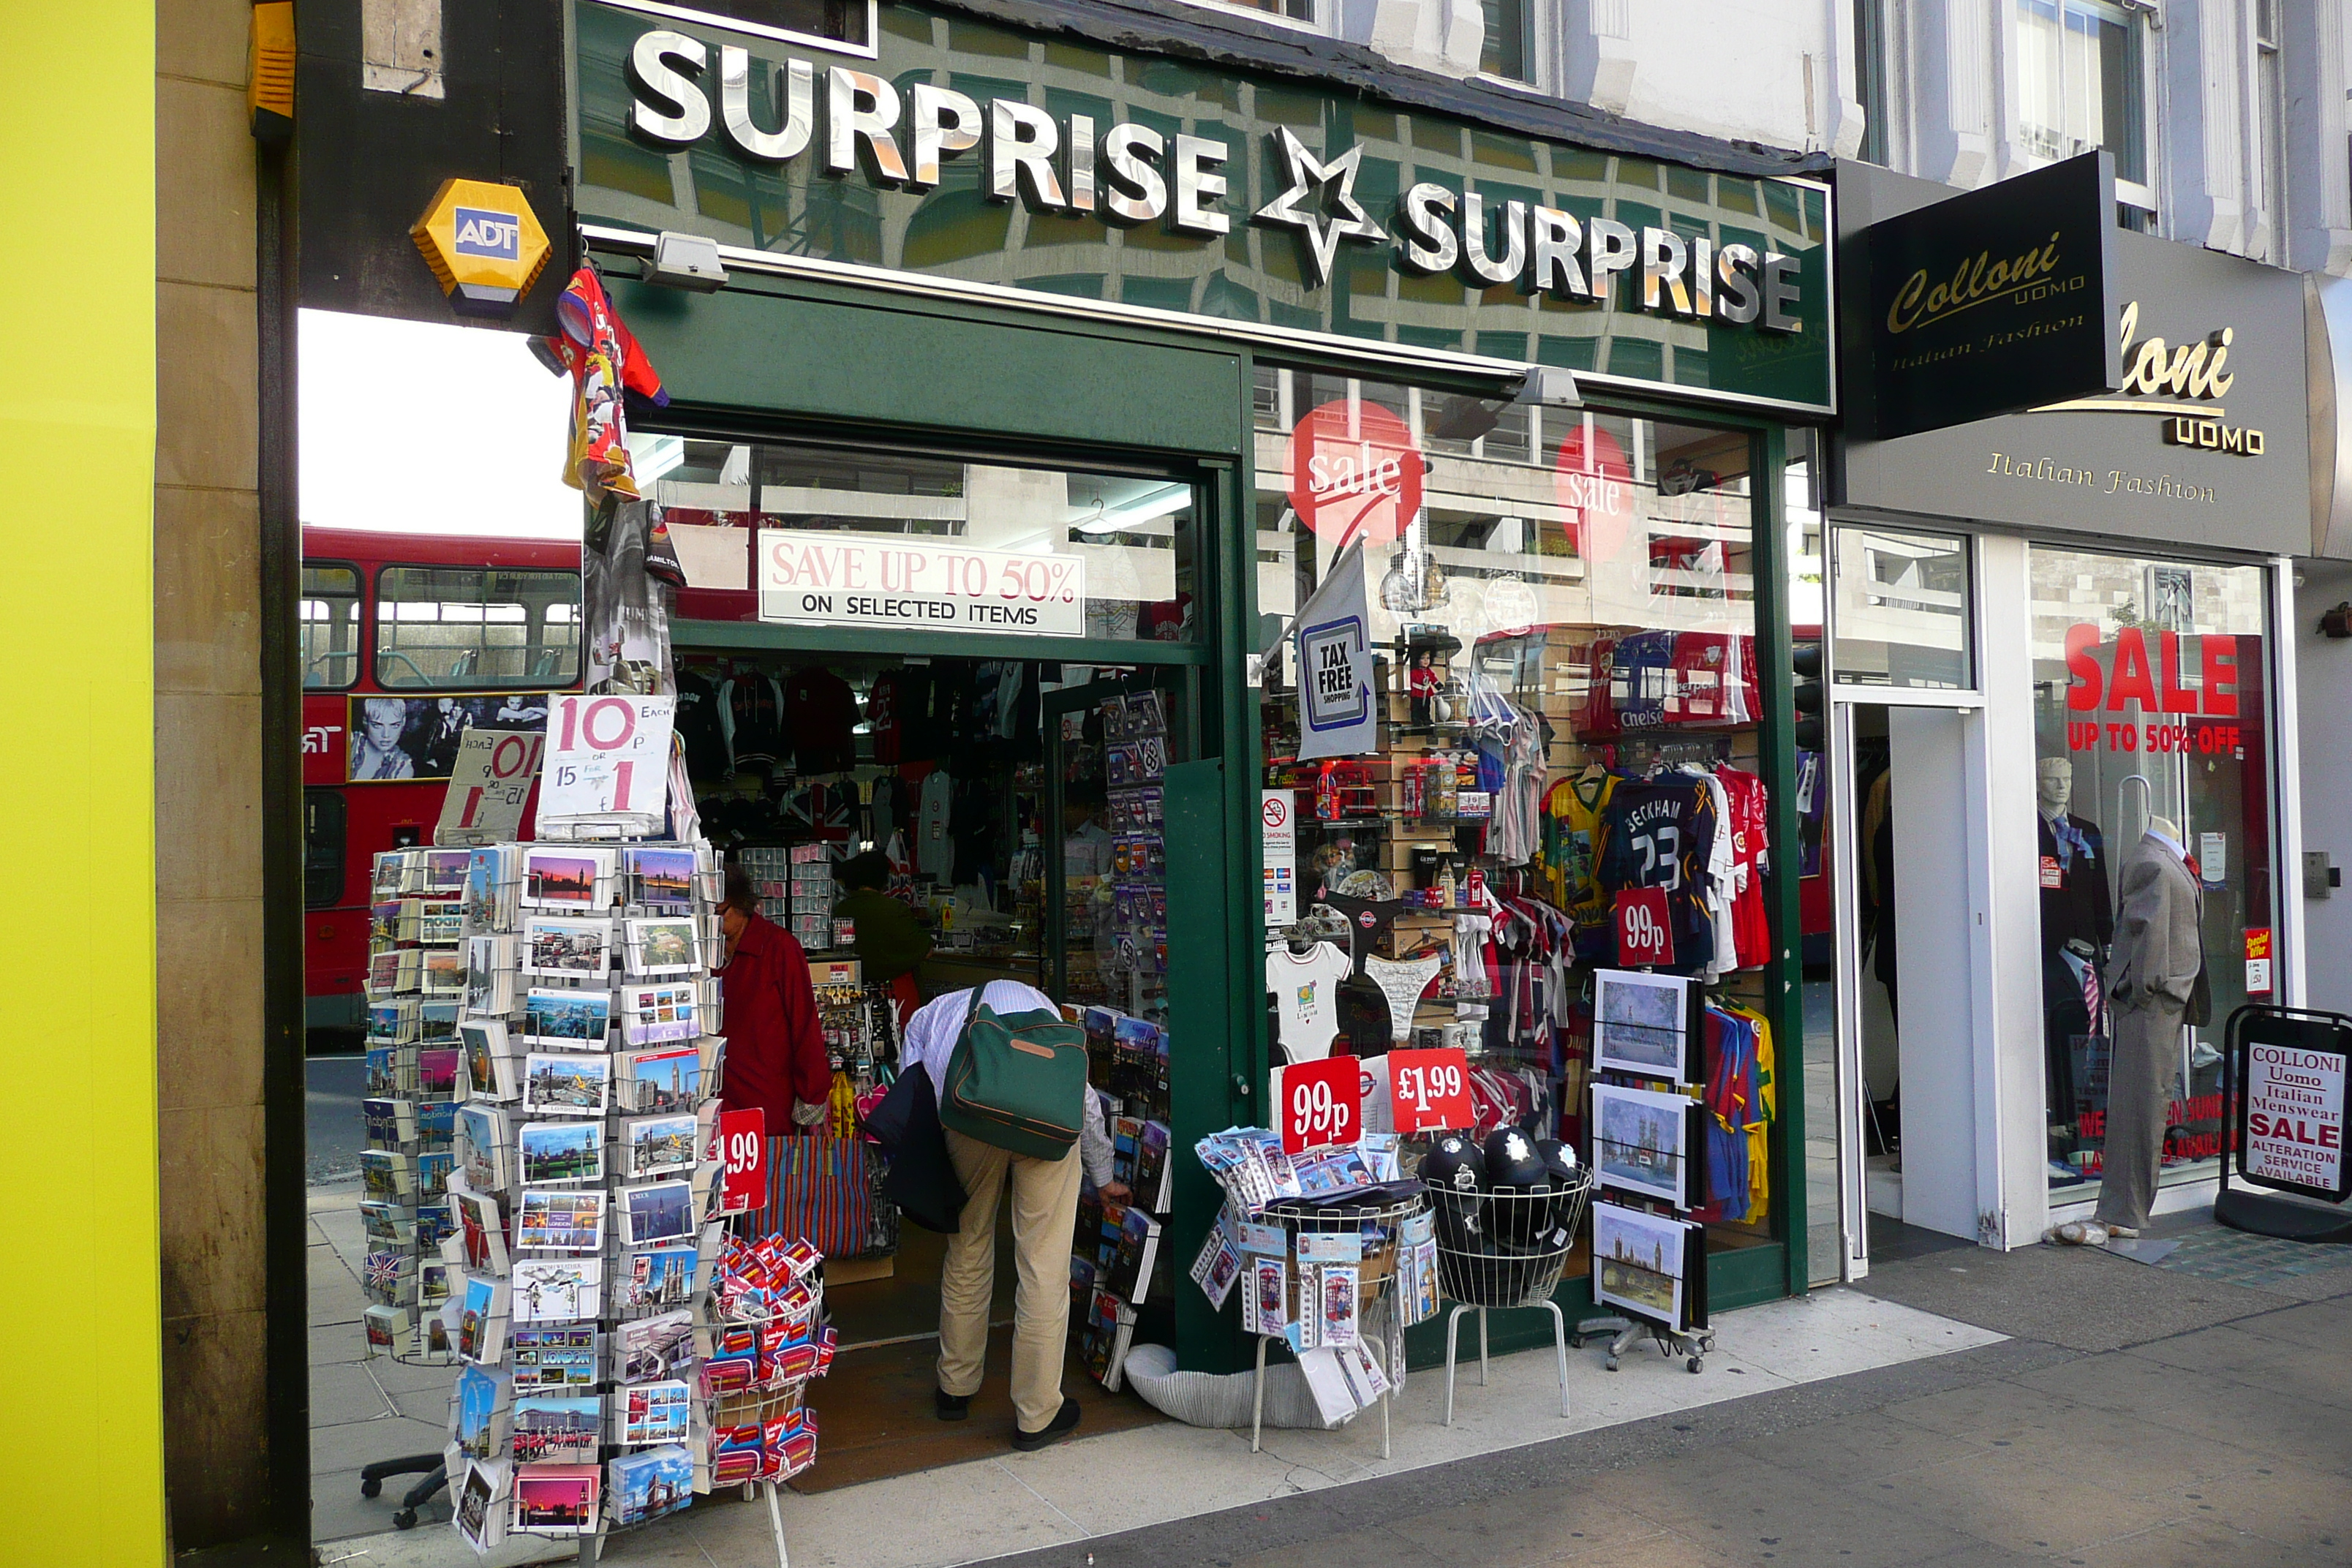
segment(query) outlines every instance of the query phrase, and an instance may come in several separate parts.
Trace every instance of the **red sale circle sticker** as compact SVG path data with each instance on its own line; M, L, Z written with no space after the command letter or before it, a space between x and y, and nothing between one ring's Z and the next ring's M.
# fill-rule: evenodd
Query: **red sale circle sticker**
M1566 514L1564 522L1579 557L1587 561L1605 561L1616 558L1630 531L1634 503L1631 469L1621 444L1610 431L1594 426L1571 428L1557 452L1555 473L1558 500Z
M1409 526L1422 505L1425 463L1404 420L1379 404L1339 400L1318 405L1297 421L1291 437L1288 500L1301 521L1336 552L1360 539L1369 548L1393 541Z

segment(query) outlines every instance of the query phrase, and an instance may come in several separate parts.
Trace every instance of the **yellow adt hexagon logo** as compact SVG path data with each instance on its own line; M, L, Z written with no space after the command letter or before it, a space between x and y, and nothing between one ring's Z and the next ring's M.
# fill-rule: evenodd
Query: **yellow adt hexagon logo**
M530 289L551 254L547 237L521 192L512 185L453 177L446 180L410 234L444 289L462 310L502 314Z

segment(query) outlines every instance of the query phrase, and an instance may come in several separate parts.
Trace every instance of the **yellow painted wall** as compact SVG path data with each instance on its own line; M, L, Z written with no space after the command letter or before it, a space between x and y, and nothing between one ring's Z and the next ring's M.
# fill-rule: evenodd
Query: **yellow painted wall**
M13 1461L0 1467L0 1563L158 1565L166 1556L160 1390L154 950L152 513L155 434L154 0L79 0L61 47L0 50L0 210L8 214L16 265L0 298L0 450L8 465L0 584L0 951L13 955L0 990L0 1060L15 1088L0 1110L0 1407L16 1413Z

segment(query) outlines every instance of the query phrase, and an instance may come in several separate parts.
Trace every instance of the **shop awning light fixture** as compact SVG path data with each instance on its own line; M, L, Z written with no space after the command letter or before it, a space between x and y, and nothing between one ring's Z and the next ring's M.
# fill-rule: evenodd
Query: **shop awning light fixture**
M646 282L710 293L723 288L730 279L720 258L719 242L708 237L665 229L657 236L652 255L643 258L641 276Z

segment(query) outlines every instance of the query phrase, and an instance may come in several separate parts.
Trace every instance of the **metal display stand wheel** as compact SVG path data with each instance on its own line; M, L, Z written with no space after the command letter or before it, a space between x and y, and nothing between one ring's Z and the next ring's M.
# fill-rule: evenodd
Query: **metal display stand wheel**
M1591 1173L1581 1170L1561 1190L1465 1193L1439 1184L1427 1189L1438 1220L1435 1228L1441 1296L1453 1304L1447 1315L1445 1426L1454 1425L1458 1326L1465 1312L1477 1312L1480 1386L1488 1385L1490 1310L1542 1308L1551 1315L1562 1419L1571 1415L1567 1376L1568 1325L1554 1297L1591 1194Z
M1314 1204L1297 1200L1279 1200L1258 1212L1259 1221L1282 1225L1292 1235L1291 1257L1296 1259L1296 1237L1300 1235L1374 1233L1385 1238L1377 1248L1369 1244L1359 1268L1359 1335L1381 1366L1388 1386L1378 1401L1381 1415L1381 1458L1391 1458L1391 1403L1404 1380L1402 1315L1395 1305L1398 1279L1398 1231L1404 1222L1424 1210L1425 1199L1417 1195L1402 1202ZM1268 1345L1284 1336L1259 1334L1255 1359L1251 1452L1261 1451L1265 1363ZM1376 1312L1381 1321L1377 1338L1365 1329Z
M1620 1369L1621 1357L1646 1336L1654 1339L1663 1357L1671 1358L1678 1354L1686 1357L1686 1370L1696 1375L1703 1371L1704 1357L1715 1350L1715 1336L1711 1327L1682 1331L1649 1319L1626 1320L1609 1343L1604 1367L1612 1373ZM1580 1322L1579 1343L1604 1331L1597 1321Z
M361 1496L372 1500L381 1494L384 1477L421 1473L425 1478L402 1496L402 1508L394 1514L393 1521L396 1529L405 1531L416 1525L420 1507L448 1485L444 1458L436 1453L404 1457L364 1465L361 1473Z

